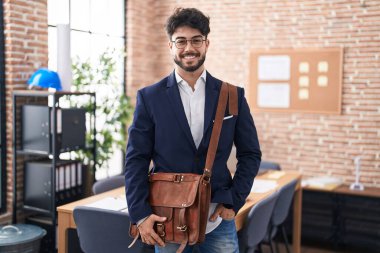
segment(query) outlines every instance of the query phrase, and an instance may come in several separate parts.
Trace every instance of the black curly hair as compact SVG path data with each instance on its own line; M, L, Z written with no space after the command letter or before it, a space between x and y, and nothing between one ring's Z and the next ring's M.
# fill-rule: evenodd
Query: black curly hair
M168 19L165 28L168 35L170 39L177 28L181 27L186 26L199 30L203 36L207 37L210 31L209 22L210 24L210 18L202 13L202 12L195 8L176 8L174 12Z

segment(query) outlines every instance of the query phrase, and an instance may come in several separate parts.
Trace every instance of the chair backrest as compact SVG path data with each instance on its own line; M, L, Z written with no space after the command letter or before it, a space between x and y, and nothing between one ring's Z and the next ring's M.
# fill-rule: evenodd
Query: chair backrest
M281 168L280 164L275 162L262 160L260 164L259 170L258 172L259 174L262 173L266 172L268 170L281 170ZM227 161L227 166L231 173L235 173L237 164L236 151L236 147L234 146L232 146L231 152L229 157Z
M281 168L280 164L279 164L275 162L262 160L260 165L259 172L270 170L281 170Z
M278 192L279 195L274 208L273 213L271 220L272 225L277 226L283 223L288 215L290 207L294 194L297 183L297 180L294 180L282 187Z
M264 238L267 232L268 227L273 210L275 204L278 197L278 192L275 192L268 197L261 201L256 204L250 211L246 219L245 224L241 232L240 231L239 244L241 245L241 249L252 248L259 244Z
M82 250L86 253L103 253L107 252L118 253L138 253L149 252L143 244L138 240L129 250L128 247L133 239L129 237L129 230L130 220L127 213L84 206L79 206L74 209L73 213Z
M94 194L97 194L114 189L125 185L125 177L122 175L116 175L118 176L114 176L104 179L100 180L94 183L92 187L92 190Z

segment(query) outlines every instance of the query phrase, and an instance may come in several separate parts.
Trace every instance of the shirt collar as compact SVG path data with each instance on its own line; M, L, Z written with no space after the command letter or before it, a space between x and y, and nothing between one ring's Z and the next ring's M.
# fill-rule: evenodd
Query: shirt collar
M178 74L176 70L173 72L175 72L175 76L177 83L177 84L181 84L184 81L182 77ZM198 79L197 82L201 77L203 81L205 84L206 82L206 78L207 74L205 73L207 73L205 69L204 69L202 73Z

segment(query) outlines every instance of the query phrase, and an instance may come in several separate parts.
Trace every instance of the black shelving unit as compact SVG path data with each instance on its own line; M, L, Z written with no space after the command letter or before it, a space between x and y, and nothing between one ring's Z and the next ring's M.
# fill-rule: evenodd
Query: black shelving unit
M45 228L48 232L44 239L46 243L42 242L41 252L55 252L57 219L56 206L74 201L83 197L86 175L94 176L96 160L96 124L95 120L96 100L95 93L33 91L29 90L13 91L13 217L13 223L17 223L18 215L23 216L27 223L33 223ZM71 152L81 150L91 153L92 159L85 165L80 161L72 159ZM22 186L18 176L19 172L23 173ZM81 107L74 105L73 100L80 101ZM86 134L92 137L90 143L86 139ZM17 203L22 194L22 204ZM63 175L60 171L61 167L65 169ZM61 187L62 179L65 184L70 183ZM79 177L82 183L79 185ZM60 158L66 156L64 160Z

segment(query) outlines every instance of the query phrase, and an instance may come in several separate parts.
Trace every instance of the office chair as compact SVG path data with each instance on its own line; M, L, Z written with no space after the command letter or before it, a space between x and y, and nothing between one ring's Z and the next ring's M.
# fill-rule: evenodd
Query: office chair
M268 171L269 170L281 170L281 168L280 164L279 164L275 162L268 161L262 160L259 168L259 172L258 173L260 174Z
M155 249L143 244L139 239L129 250L128 247L133 240L129 235L130 220L127 213L84 206L77 206L73 212L74 218L77 228L81 249L86 253L153 253Z
M278 192L275 192L267 198L257 203L250 211L246 219L245 224L242 230L238 232L239 240L239 245L240 253L254 253L257 246L261 250L260 244L263 239L267 233L267 231L272 214L274 206L278 197Z
M104 179L100 180L94 183L92 187L92 190L94 194L97 194L111 190L125 185L125 180L124 175L116 175L118 176L114 176Z
M262 160L259 169L258 174L260 174L268 171L269 170L281 170L281 165L275 162ZM234 174L236 170L237 163L236 152L236 148L237 147L233 146L228 160L227 161L227 166L231 172L232 173Z
M282 234L286 247L287 253L291 252L284 225L284 223L289 213L289 211L292 201L297 183L297 180L294 180L289 183L281 188L278 192L278 198L275 205L272 215L267 235L264 241L267 242L271 245L272 241L275 237L279 229L281 229ZM276 252L279 253L278 245L276 242ZM273 253L272 247L271 246L272 253Z

